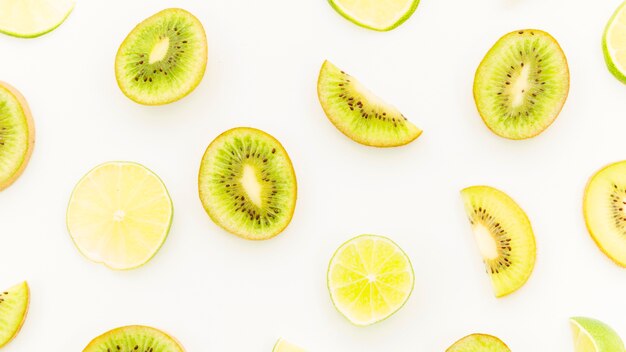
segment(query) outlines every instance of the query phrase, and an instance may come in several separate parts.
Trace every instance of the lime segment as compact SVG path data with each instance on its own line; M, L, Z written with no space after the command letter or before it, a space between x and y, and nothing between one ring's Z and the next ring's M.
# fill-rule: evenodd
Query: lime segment
M615 12L609 21L605 30L602 44L605 60L611 73L622 82L626 83L626 1Z
M280 338L275 345L272 351L273 352L306 352L305 350L299 347L288 342L282 338Z
M392 315L402 307L408 299L414 286L414 274L409 258L395 243L385 237L373 235L362 235L347 242L338 249L331 260L328 272L328 285L332 301L341 314L354 324L360 326L367 326L385 319Z
M82 254L90 260L104 264L113 269L122 270L134 268L143 265L154 256L167 237L173 216L173 206L165 185L154 173L139 164L127 162L110 162L98 166L81 179L72 194L67 213L67 224L71 237Z
M65 21L73 9L75 4L75 0L2 0L0 3L0 32L14 36L28 38L37 37L52 31Z
M360 26L380 31L387 31L395 28L408 19L416 9L420 0L329 0L331 5L343 16L352 22Z
M623 342L617 333L610 327L604 323L594 319L582 317L575 317L570 319L570 323L574 339L575 352L624 352L625 350Z

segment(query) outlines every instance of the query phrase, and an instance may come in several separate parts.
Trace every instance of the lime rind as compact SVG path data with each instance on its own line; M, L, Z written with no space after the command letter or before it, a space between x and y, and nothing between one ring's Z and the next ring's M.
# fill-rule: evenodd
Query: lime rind
M355 24L361 27L376 31L383 32L390 31L398 27L410 18L414 13L418 7L420 0L413 0L411 6L408 10L404 15L397 19L392 25L380 28L375 26L369 25L351 16L346 12L335 2L340 0L328 0L332 8L342 16L346 19Z
M626 84L626 73L622 72L618 67L616 63L611 54L607 38L608 34L614 23L613 23L617 17L624 9L626 5L626 1L617 8L609 20L607 24L603 33L602 45L603 53L607 67L611 73L620 81Z
M596 319L585 317L573 317L569 319L574 337L574 343L576 344L580 342L587 345L590 343L594 349L593 351L588 351L588 348L581 348L581 346L575 346L577 352L624 352L625 350L624 344L621 338L616 331L606 324Z
M30 39L36 38L52 32L64 23L73 11L77 2L74 0L67 9L64 13L58 20L58 22L54 21L55 25L43 27L38 29L27 32L21 32L0 26L0 33L1 33L19 38Z

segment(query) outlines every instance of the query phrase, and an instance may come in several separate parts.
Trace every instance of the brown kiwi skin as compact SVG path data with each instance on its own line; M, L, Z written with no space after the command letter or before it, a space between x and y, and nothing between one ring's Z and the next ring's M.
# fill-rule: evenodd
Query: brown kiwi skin
M27 282L25 282L27 291L27 296L26 309L22 318L21 322L19 326L12 337L4 344L0 345L0 349L12 342L19 334L22 328L23 327L29 312L30 306L30 288Z
M556 119L560 114L565 104L563 103L560 108L554 119L543 129L532 135L526 137L518 138L512 138L501 135L495 131L488 125L486 120L479 110L479 114L484 123L490 131L499 136L505 138L515 140L526 140L535 137L545 131L553 124ZM536 29L522 29L510 32L500 38L510 34L529 31L530 32L535 32L544 34L554 39L554 41L561 52L564 53L564 52L557 40L548 33L544 31ZM478 66L474 77L474 81L476 81L478 77L478 69L486 58L490 50L483 58ZM566 67L568 82L568 87L571 82L569 67L569 63ZM477 105L478 100L475 89L473 91L473 97ZM569 93L569 88L565 95L564 102L568 99Z
M286 155L288 161L293 175L296 180L294 183L294 191L295 197L294 201L296 205L298 196L297 187L297 177L293 167L293 163L286 150L280 142L270 134L264 131L251 127L235 127L223 132L215 138L213 140L205 150L201 163L205 158L213 144L221 138L221 137L235 129L243 129L248 130L254 133L260 133L269 137L276 143L278 148ZM247 236L245 233L230 228L224 227L218 219L216 219L210 210L201 202L202 206L213 222L228 232L234 234L239 237L247 240L258 241L263 241L271 239L282 233L291 222L291 220L286 223L283 227L278 229L268 237L260 238L255 238ZM198 194L201 195L202 193L200 180L202 167L201 166L198 175ZM293 206L288 218L292 219L295 212L295 206Z
M21 165L15 172L13 176L3 182L0 182L0 191L2 191L14 183L21 175L23 173L29 162L34 148L35 140L35 129L34 122L31 111L27 102L23 95L14 87L4 82L0 81L0 86L8 90L16 99L19 103L22 110L27 121L28 129L28 145L27 150Z

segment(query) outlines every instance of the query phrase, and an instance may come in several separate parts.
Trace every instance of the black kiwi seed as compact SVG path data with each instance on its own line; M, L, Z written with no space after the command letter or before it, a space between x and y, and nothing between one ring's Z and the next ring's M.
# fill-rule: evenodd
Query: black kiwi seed
M479 207L478 209L474 209L474 217L469 219L472 226L478 222L485 226L496 242L499 256L495 259L491 260L485 260L487 274L488 273L494 274L506 269L513 264L512 255L511 239L507 232L497 220L483 208Z

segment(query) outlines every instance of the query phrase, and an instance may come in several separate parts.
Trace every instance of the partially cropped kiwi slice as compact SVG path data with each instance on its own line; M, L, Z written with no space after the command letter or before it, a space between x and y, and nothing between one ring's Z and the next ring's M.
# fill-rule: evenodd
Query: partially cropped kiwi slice
M183 347L172 337L161 331L151 327L143 326L125 326L107 332L92 340L82 352L184 352Z
M22 173L27 165L33 150L35 138L35 133L33 121L29 107L25 99L16 89L5 83L0 82L0 191L11 185Z
M471 334L461 339L448 348L445 352L510 352L508 346L497 337L485 334Z
M515 291L525 284L533 271L536 254L536 247L534 234L529 220L525 212L518 206L516 202L503 192L488 186L475 186L463 189L461 193L469 220L472 226L473 232L494 290L496 297L502 297Z
M355 141L365 145L377 147L393 147L408 144L420 136L422 131L408 120L394 107L384 102L372 93L355 79L326 60L320 71L318 82L318 96L323 109L329 120L344 134Z
M26 282L22 282L4 291L0 291L0 348L9 343L19 332L25 320L28 310L30 298L30 293L29 288Z
M487 127L500 136L511 139L524 139L536 136L549 127L559 114L568 96L570 79L568 65L565 55L557 42L550 34L539 30L530 29L512 32L499 39L486 55L476 71L473 92L478 110Z
M589 233L601 250L618 265L626 267L626 161L621 161L607 166L600 170L589 180L585 192L583 206L584 216Z
M203 206L213 221L228 231L241 237L252 240L264 240L275 236L284 230L291 220L295 209L297 194L296 178L290 158L281 144L272 136L258 129L243 127L229 130L221 134L208 146L201 163L199 175L199 193Z
M118 51L115 62L115 71L118 84L123 93L135 102L146 105L158 105L170 103L179 100L194 90L201 80L205 72L207 60L207 43L206 36L203 26L197 18L185 10L173 8L164 10L143 21L132 30L121 45Z

